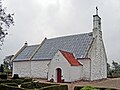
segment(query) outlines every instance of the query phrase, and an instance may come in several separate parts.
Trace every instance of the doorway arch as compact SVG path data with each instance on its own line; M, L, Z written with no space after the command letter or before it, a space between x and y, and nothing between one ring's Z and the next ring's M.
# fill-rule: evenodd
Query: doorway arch
M57 68L56 70L57 74L57 82L62 82L62 78L61 80L62 76L62 72L61 68Z

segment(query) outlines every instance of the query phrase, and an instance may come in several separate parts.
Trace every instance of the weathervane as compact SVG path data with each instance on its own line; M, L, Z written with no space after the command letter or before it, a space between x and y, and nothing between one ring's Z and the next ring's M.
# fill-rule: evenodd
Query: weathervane
M98 7L96 5L96 15L98 15Z

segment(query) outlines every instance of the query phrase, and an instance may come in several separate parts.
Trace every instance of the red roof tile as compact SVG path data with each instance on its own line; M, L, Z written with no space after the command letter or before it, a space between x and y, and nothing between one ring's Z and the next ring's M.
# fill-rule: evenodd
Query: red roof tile
M75 58L73 54L74 53L72 53L65 51L59 50L66 59L71 65L72 66L78 66L83 65L79 63Z

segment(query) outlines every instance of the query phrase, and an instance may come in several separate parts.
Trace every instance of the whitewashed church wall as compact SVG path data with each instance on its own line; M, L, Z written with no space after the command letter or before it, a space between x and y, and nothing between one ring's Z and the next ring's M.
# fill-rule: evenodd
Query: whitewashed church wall
M13 74L19 74L20 77L24 77L39 78L47 78L48 66L47 66L50 61L23 61L21 62L13 62Z
M101 69L101 63L99 53L100 52L99 49L101 48L97 48L100 46L95 42L93 46L92 47L90 54L91 60L91 80L103 79L102 78L102 77L101 74L102 76Z
M30 77L30 62L28 61L24 61L20 62L13 62L13 75L16 74L18 74L20 78L21 77Z
M59 51L58 54L57 52L51 61L49 67L49 68L48 72L49 70L48 75L48 80L52 79L53 78L56 83L57 81L57 70L55 69L60 68L62 71L62 80L63 78L65 82L70 82L70 65L66 59L65 61L65 59Z
M70 81L75 81L83 79L82 78L83 71L82 73L82 71L83 67L81 66L71 66L70 73Z
M83 69L82 73L83 72L82 76L81 76L83 80L90 80L90 67L91 69L90 64L90 59L82 59L78 60L78 61L83 64L83 65L82 69L83 67L82 71Z
M103 64L102 68L102 72L103 78L107 78L107 56L105 50L104 44L102 40L101 46L102 50L101 49L102 57L102 64L103 62L102 66Z
M105 53L104 51L103 53L103 49L104 47L101 41L102 40L98 40L98 43L97 41L93 43L95 44L92 45L92 47L89 53L89 57L91 58L91 80L95 80L105 78L107 77L106 73L107 74L106 70L107 72L106 67L106 62L107 60L105 56L106 56Z
M45 61L47 60L43 61L31 61L31 77L34 78L47 78L48 74L48 63L51 61Z

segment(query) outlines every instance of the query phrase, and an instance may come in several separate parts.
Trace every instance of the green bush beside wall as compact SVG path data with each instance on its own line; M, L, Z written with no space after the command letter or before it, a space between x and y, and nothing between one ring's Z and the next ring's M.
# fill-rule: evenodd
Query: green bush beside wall
M113 90L117 90L119 89L109 88L99 87L95 88L91 87L91 89L90 88L90 86L75 86L74 90ZM89 89L87 89L87 88L88 88Z

